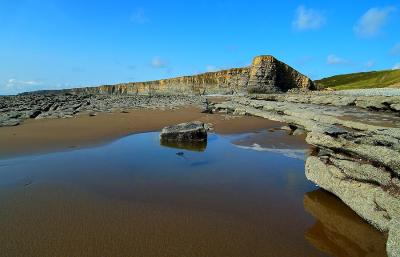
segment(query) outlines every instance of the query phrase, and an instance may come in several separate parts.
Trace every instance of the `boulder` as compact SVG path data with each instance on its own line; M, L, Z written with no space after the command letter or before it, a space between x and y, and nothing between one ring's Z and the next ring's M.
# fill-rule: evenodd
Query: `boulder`
M160 136L160 141L173 141L182 142L207 141L207 131L205 127L203 122L197 121L189 122L166 127L162 129Z

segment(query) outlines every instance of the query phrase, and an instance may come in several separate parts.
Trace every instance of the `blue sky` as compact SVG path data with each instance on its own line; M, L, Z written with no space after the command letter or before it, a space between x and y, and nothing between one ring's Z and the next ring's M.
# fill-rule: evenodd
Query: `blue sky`
M66 1L26 0L0 0L0 94L12 94L20 92L41 89L77 87L133 81L144 81L249 65L254 55L271 54L314 79L337 74L362 71L400 68L400 3L396 1L374 1L370 0L356 1L210 1L118 1L70 0Z

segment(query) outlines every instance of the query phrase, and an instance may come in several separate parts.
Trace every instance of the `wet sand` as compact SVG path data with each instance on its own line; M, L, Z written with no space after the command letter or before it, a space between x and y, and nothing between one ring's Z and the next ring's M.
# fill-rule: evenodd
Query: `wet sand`
M221 114L202 114L199 109L192 107L188 107L175 110L130 110L129 113L100 113L96 116L92 117L86 114L66 119L53 119L29 120L18 126L12 127L0 127L0 158L6 158L20 155L41 153L99 145L130 134L151 131L159 131L165 126L178 123L196 120L200 120L208 123L212 123L216 132L222 134L228 134L242 132L249 132L261 129L276 128L282 126L281 123L254 117L238 117L234 118Z
M7 256L83 256L273 256L344 257L385 256L385 236L364 221L337 198L322 190L315 190L314 184L306 180L304 173L304 161L279 152L258 150L271 148L306 151L309 146L304 142L304 136L290 136L286 131L276 130L284 124L254 117L234 117L221 114L203 114L196 108L184 108L177 110L133 110L128 113L104 113L94 117L80 116L68 119L32 120L16 127L0 128L0 162L0 250ZM213 124L217 134L210 135L208 144L200 151L183 150L159 145L158 133L136 133L160 130L163 126L193 120L200 120ZM52 153L9 159L5 158L46 152ZM184 151L184 156L178 156L176 151ZM77 151L56 152L71 148Z
M303 211L303 194L315 187L304 176L304 162L280 154L242 149L230 142L236 135L210 135L206 150L202 152L183 150L160 146L157 133L141 133L128 136L102 146L34 156L28 156L0 161L0 243L2 252L8 256L36 256L47 257L80 256L84 257L99 256L238 256L271 256L290 257L297 256L318 257L327 256L307 242L303 232L314 223L312 217ZM268 136L281 137L273 131ZM176 155L178 151L184 152L183 157Z

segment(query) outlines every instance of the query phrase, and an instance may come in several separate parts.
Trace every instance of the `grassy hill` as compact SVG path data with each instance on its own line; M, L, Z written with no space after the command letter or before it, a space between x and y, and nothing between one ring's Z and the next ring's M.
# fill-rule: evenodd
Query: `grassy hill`
M383 71L377 71L348 74L334 76L315 81L320 87L325 88L331 88L337 90L368 88L396 87L400 87L400 70L385 70Z

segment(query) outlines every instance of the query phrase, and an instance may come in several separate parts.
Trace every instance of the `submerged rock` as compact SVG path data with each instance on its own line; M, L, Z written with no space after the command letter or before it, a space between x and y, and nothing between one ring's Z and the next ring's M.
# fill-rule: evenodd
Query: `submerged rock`
M197 121L183 123L163 128L160 135L160 139L162 142L166 142L170 141L174 142L203 142L207 140L207 131L205 127L203 122Z

